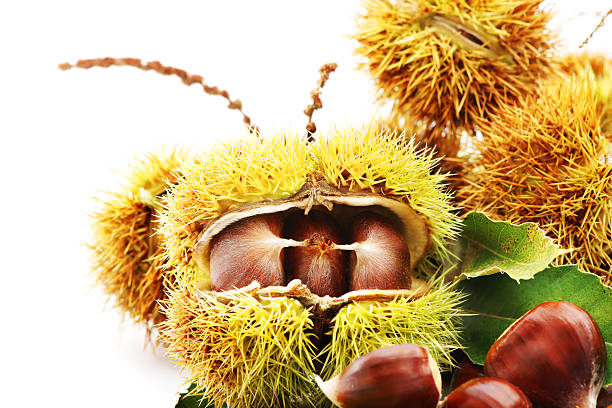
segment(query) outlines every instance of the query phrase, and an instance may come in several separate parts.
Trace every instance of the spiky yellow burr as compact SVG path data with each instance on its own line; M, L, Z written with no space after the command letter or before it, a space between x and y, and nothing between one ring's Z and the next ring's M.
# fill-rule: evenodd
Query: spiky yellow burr
M311 340L313 323L309 312L297 300L281 297L258 296L246 291L238 291L221 298L211 293L201 292L199 297L186 288L181 288L174 291L167 302L166 319L161 326L164 338L169 344L166 351L173 354L191 373L189 380L205 391L205 397L214 402L215 407L223 406L241 408L264 406L293 406L298 400L311 398L315 386L307 376L314 371L315 350Z
M378 123L373 123L360 128L334 129L330 134L322 136L312 147L316 165L330 184L339 188L357 192L368 191L389 197L407 204L425 219L431 234L431 243L426 261L434 257L440 259L448 256L447 245L458 233L458 226L455 216L450 193L446 185L447 176L434 171L439 159L435 158L434 150L419 149L414 139L395 131L388 130Z
M418 344L428 348L434 355L434 359L444 367L448 368L453 364L450 354L460 341L456 328L460 325L461 314L459 307L463 296L449 288L438 284L437 289L419 298L402 297L385 302L355 302L341 309L333 319L331 332L332 340L325 351L327 360L324 366L324 377L329 378L337 375L353 361L357 358L376 349L395 344Z
M188 382L195 383L205 398L213 402L214 407L228 406L240 408L259 406L282 407L286 406L305 407L325 406L324 398L314 386L314 375L327 379L340 372L354 359L370 351L389 345L412 343L427 347L437 362L449 368L451 352L459 347L459 325L462 314L458 308L463 296L446 285L425 291L421 289L407 293L385 294L355 294L353 299L339 298L332 302L312 296L306 287L294 281L286 287L259 288L258 284L227 292L201 291L181 285L173 290L165 305L167 318L160 325L163 340L168 344L166 351L172 354L178 363L189 370ZM329 329L328 333L317 333L317 325ZM331 322L327 317L337 313Z
M342 225L343 242L315 241L315 251L347 250L368 254L364 259L341 262L341 268L367 271L371 267L386 273L409 273L412 269L419 277L436 275L436 266L448 255L448 244L457 234L459 222L452 208L444 177L431 171L437 162L431 151L419 151L412 140L373 123L358 128L334 129L308 145L302 137L282 133L256 139L251 137L216 147L183 167L181 177L169 193L162 213L160 230L169 264L183 266L169 271L176 281L165 304L166 319L161 326L161 335L173 357L190 372L190 379L216 407L285 406L317 406L324 400L312 382L316 374L328 378L358 355L385 345L413 342L429 347L434 357L447 364L450 351L459 347L458 333L460 296L448 287L431 286L409 274L408 287L351 289L347 283L340 295L320 294L300 280L288 280L292 265L288 264L289 250L310 245L312 241L291 239L296 214L307 223L326 222ZM394 259L390 269L383 265L388 259L375 256L387 246L348 241L353 220L373 222L374 229L382 218L386 230L405 239L408 255ZM282 270L269 281L279 283L261 284L261 280L233 289L218 288L219 274L227 281L238 275L267 273L269 264ZM264 250L277 242L286 252L271 247L269 255ZM296 259L309 252L292 252L291 259ZM385 316L386 323L375 323L378 315Z
M156 301L162 298L164 277L162 276L163 254L155 228L164 194L175 179L175 173L186 155L178 149L167 153L151 154L135 163L126 177L124 185L120 191L109 193L105 198L101 198L101 208L92 215L93 223L93 238L89 246L92 252L93 269L98 282L113 301L116 307L136 322L148 324L158 323L162 318Z
M190 281L198 287L205 289L210 288L209 271L198 269L192 259L194 247L202 230L211 222L226 212L248 203L285 198L289 197L299 190L306 180L310 164L306 144L302 139L293 134L282 133L273 138L267 138L261 141L249 135L237 142L219 145L186 164L182 170L182 176L173 190L161 215L160 232L164 242L165 253L172 268L172 273L182 280Z
M598 107L591 77L563 77L544 83L540 89L541 96L523 99L522 106L510 107L481 127L484 136L476 145L477 152L466 165L465 185L456 194L465 210L483 210L495 218L517 222L535 222L568 251L556 260L560 263L578 263L586 270L598 274L611 284L612 249L612 164L607 147L608 143L600 130L601 112Z
M445 176L432 171L437 162L432 151L419 151L413 140L407 140L403 135L385 129L377 122L359 127L333 130L314 144L307 145L301 137L284 133L258 140L249 135L238 142L221 145L183 166L182 176L170 194L161 218L160 232L163 237L168 263L176 266L174 270L180 275L189 275L197 280L199 288L208 288L208 277L194 266L192 250L202 230L223 214L247 204L288 198L297 193L306 182L309 175L316 172L333 187L356 193L363 192L374 193L406 203L425 219L430 232L431 250L425 261L447 256L446 244L457 235L458 223L445 182Z
M597 101L597 108L601 116L601 131L612 143L612 58L602 54L594 54L584 53L567 55L560 60L560 64L563 71L571 75L575 75L580 80L588 80L593 82L593 86ZM587 76L592 76L592 79L588 79Z
M380 102L392 104L392 119L397 125L417 123L421 130L419 137L430 146L434 146L444 155L454 157L459 150L462 131L473 132L475 119L492 117L507 104L511 104L520 97L533 93L533 84L550 70L549 58L552 46L552 36L546 25L550 18L550 13L542 8L542 0L482 0L476 1L418 0L363 0L364 11L358 20L355 38L360 44L355 52L365 58L360 67L370 73L377 87L377 96Z

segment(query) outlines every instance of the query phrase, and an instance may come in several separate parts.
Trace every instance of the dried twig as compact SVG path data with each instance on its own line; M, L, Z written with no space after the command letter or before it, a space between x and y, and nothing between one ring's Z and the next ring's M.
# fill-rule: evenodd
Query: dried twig
M312 116L315 110L322 108L322 102L320 98L321 92L322 89L329 78L330 74L335 71L337 67L337 63L329 63L324 65L319 69L320 77L316 87L311 93L313 103L307 106L304 112L308 117L308 122L306 126L307 133L306 135L308 143L314 141L313 135L316 131L316 125L312 120Z
M579 48L581 48L585 46L590 40L593 36L604 24L607 17L611 14L612 14L612 9L610 9L602 18L598 24L584 41L580 44Z
M93 67L130 66L146 71L151 70L163 75L174 75L179 77L183 83L189 86L196 83L201 85L205 93L212 95L217 95L226 99L229 103L228 108L239 111L242 114L244 123L248 126L250 132L259 137L259 128L251 122L251 118L244 113L242 109L242 102L238 99L232 100L228 92L215 86L210 86L205 83L203 77L199 75L192 75L181 69L163 65L157 61L148 62L143 64L140 59L132 58L112 58L108 57L104 58L79 60L76 64L64 63L57 67L62 70L67 70L73 68L77 68L88 69Z

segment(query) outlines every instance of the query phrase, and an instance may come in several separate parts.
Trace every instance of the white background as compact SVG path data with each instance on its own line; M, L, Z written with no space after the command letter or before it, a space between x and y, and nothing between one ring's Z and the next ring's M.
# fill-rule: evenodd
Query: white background
M306 120L302 111L309 102L309 92L315 85L320 64L335 61L340 65L323 92L324 109L315 113L315 121L322 132L333 123L360 123L375 114L369 78L355 70L354 43L347 36L354 31L353 19L358 11L359 1L162 1L61 1L4 1L0 7L0 171L2 183L0 233L1 262L0 327L0 407L24 406L75 407L173 407L183 382L178 369L159 352L145 347L144 331L125 322L105 302L88 271L88 253L82 244L90 238L87 214L96 207L92 198L98 190L113 189L119 178L115 170L124 170L133 157L166 145L184 144L198 149L244 132L239 113L226 110L224 100L206 95L196 86L187 89L179 80L129 68L60 71L55 68L61 62L96 57L138 57L145 61L156 60L203 75L209 84L221 86L243 102L245 110L263 130L290 127L302 133ZM559 14L553 24L562 31L566 50L575 50L600 19L592 13L609 9L609 0L555 1ZM611 52L612 20L607 23L586 49Z

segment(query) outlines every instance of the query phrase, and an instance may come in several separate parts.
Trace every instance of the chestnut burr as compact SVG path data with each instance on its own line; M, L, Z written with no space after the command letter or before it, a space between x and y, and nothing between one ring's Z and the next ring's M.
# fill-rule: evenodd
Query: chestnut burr
M547 408L595 408L598 394L603 383L606 355L605 344L601 333L596 323L586 311L571 303L563 301L553 301L540 304L522 317L505 331L490 349L486 357L484 369L487 375L506 379L521 389L535 405Z
M439 401L441 386L441 376L437 365L425 348L412 344L401 344L382 348L363 355L354 361L340 374L325 382L317 377L317 383L326 396L339 407L346 408L403 408L407 407L416 408L435 408Z

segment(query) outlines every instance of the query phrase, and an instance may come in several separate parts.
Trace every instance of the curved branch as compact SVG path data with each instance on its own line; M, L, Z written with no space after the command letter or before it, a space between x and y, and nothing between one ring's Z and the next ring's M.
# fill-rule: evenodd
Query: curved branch
M260 138L259 128L253 124L250 117L243 112L241 100L237 99L232 100L228 92L217 87L206 84L202 76L189 74L184 70L169 66L165 66L158 61L152 61L143 64L140 59L132 58L114 58L108 57L106 58L88 59L80 60L75 64L65 63L59 64L58 68L62 70L67 70L74 68L89 69L93 67L129 66L137 68L146 71L151 70L160 74L169 76L172 75L179 77L185 85L190 86L194 84L200 84L206 94L220 96L228 101L228 108L239 111L243 117L243 121L248 127L250 132Z

